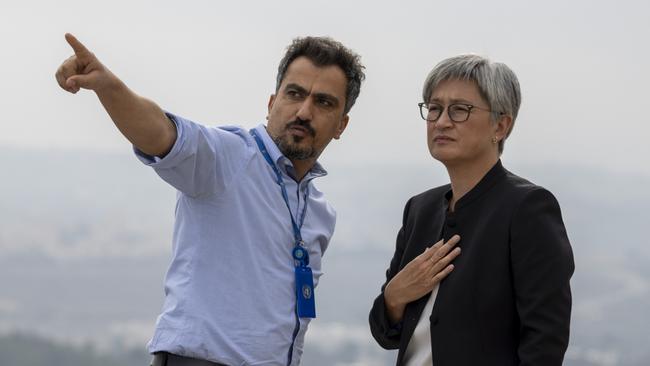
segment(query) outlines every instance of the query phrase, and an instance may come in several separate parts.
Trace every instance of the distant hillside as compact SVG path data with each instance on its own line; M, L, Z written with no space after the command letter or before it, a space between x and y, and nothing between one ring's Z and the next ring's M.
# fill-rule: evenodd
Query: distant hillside
M14 334L0 336L0 365L5 366L148 366L151 358L144 350L135 349L116 351L110 356L99 352L89 345L79 347L57 343L37 336L16 333ZM335 361L332 355L317 349L309 349L303 356L303 365L313 366L352 365L360 366L393 365L395 353L384 352L383 359L365 359L353 345L339 351ZM564 366L585 366L618 365L617 361L607 362L598 362L599 355L593 355L585 360L579 360L568 358L564 361ZM640 361L634 366L646 366L648 361ZM589 358L595 359L589 362Z
M144 349L140 350L135 349L118 352L111 356L100 354L90 346L80 347L60 344L32 335L14 334L0 336L0 365L5 366L134 366L139 365L144 366L149 365L150 357Z
M116 155L84 151L41 151L0 148L0 164L6 173L0 183L0 331L17 330L36 333L60 343L52 344L37 338L16 336L0 338L0 366L44 365L57 366L52 360L66 359L64 354L86 365L147 365L149 361L108 360L98 352L63 345L89 343L100 349L134 347L139 355L150 337L164 297L162 282L169 260L175 200L175 192L128 153ZM576 259L576 271L572 280L573 300L571 339L565 366L649 366L650 362L648 343L650 324L650 242L647 236L650 176L644 171L626 175L587 166L537 165L516 165L503 161L510 170L550 189L558 197ZM336 233L322 263L325 274L318 287L318 318L310 327L304 350L303 366L393 366L395 354L382 350L371 338L367 323L368 310L384 279L384 273L394 249L395 234L400 227L404 203L412 195L449 180L440 165L386 164L350 164L326 164L330 174L316 183L338 212Z

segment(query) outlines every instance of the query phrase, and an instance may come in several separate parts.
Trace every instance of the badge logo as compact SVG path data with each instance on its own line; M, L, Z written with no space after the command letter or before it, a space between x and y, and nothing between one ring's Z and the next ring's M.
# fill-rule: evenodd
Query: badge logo
M310 286L305 284L304 286L303 284L302 291L303 297L308 300L310 299L312 295L312 291Z

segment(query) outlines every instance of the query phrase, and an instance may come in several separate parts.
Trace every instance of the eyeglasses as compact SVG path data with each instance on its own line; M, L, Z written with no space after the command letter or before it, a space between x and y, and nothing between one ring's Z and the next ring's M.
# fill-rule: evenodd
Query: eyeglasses
M454 103L447 106L447 114L452 121L457 123L464 122L468 120L472 110L475 109L491 112L491 110L464 103ZM421 117L428 122L436 122L440 117L444 111L445 107L437 103L426 103L422 102L418 104L420 111Z

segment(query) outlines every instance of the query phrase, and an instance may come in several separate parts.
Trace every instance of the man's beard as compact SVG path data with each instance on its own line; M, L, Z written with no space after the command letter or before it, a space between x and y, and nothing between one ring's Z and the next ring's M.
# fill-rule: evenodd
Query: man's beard
M300 126L306 129L308 134L310 134L314 139L315 135L315 131L311 126L308 121L298 120L287 123L284 129L284 133L274 138L272 138L284 156L291 160L307 160L316 157L317 154L313 146L301 147L297 145L306 137L290 135L287 131L293 126Z

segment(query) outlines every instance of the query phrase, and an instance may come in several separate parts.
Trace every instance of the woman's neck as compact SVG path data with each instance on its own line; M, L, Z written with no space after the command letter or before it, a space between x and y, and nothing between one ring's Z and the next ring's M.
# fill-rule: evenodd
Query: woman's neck
M452 196L449 207L450 211L454 211L456 202L459 200L473 188L478 184L478 183L497 162L499 158L496 155L494 158L486 159L469 163L465 162L456 164L446 164L446 166L450 179L452 191Z

